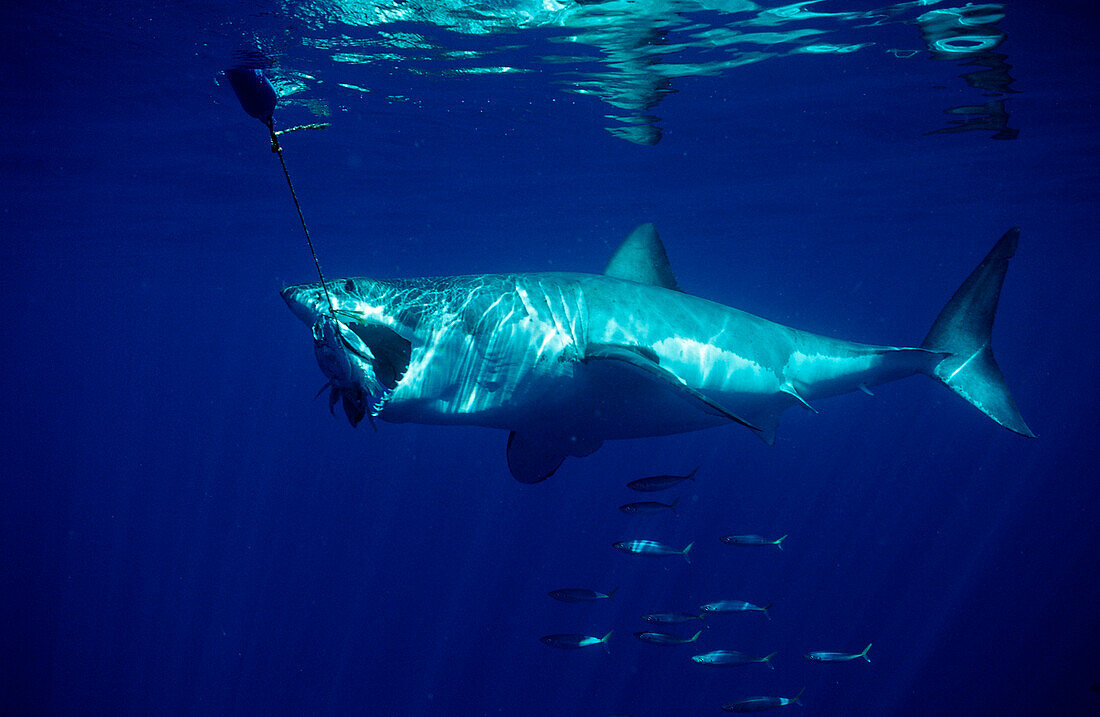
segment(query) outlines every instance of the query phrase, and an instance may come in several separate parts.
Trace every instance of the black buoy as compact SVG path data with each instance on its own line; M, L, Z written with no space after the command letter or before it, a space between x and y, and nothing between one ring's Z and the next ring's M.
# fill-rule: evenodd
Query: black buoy
M273 113L277 103L277 93L269 80L265 77L260 69L240 67L226 70L225 73L243 109L251 116L270 126Z

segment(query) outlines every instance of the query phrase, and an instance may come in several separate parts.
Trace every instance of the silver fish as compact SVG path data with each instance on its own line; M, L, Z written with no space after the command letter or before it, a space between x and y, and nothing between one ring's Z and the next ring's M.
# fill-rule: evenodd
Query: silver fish
M601 638L594 637L578 634L556 634L544 636L539 639L546 645L557 648L566 649L577 649L602 644L608 651L607 642L613 631L610 631Z
M858 653L850 653L819 651L810 652L803 656L806 660L814 662L842 662L855 660L862 657L868 662L871 661L867 654L872 645L869 643L865 649Z
M554 599L564 602L587 602L611 598L619 588L617 588L606 594L594 590L574 588L552 590L547 594Z
M641 492L653 492L663 490L674 486L686 480L694 480L694 475L698 471L697 467L686 475L679 476L673 475L659 475L646 477L635 480L628 483L627 487L633 490Z
M644 615L640 618L648 623L659 624L678 624L697 619L704 622L704 614L695 614L680 612L670 612L668 613L653 613Z
M802 705L800 698L805 688L795 696L791 698L760 696L752 697L722 705L723 711L738 713L747 713L764 711L792 704Z
M717 650L703 654L694 656L691 660L699 664L724 667L729 666L737 666L755 663L764 663L774 670L771 659L778 653L774 652L764 657L758 657L737 651L725 650Z
M689 543L683 550L677 550L667 545L651 540L637 539L615 543L613 547L623 552L650 557L662 557L680 555L690 564L688 554L694 543Z
M657 645L675 645L691 643L697 641L703 630L698 630L692 638L687 638L669 633L644 631L634 633L634 636L643 641Z
M720 538L721 542L732 545L757 546L764 546L773 545L782 550L782 541L789 536L785 535L772 541L759 535L751 534L745 535L728 535Z
M760 607L748 602L736 600L725 600L705 604L699 608L705 613L720 613L754 611L760 611L770 620L770 615L768 611L775 603L770 603L763 607Z
M676 513L675 507L679 497L670 504L666 504L652 501L647 501L630 503L619 506L619 510L625 513L633 515L648 515L670 511Z

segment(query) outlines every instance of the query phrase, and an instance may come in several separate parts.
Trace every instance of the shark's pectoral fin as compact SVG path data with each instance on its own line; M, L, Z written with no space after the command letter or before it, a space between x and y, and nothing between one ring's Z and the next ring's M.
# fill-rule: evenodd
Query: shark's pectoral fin
M778 426L782 409L771 411L754 416L754 422L757 427L756 433L767 445L771 446L775 444Z
M574 436L570 438L566 445L569 455L575 457L585 457L592 454L602 446L603 441Z
M698 406L701 410L712 415L718 415L757 431L756 426L732 413L697 390L689 386L678 376L660 365L656 354L645 347L607 344L589 344L583 361L609 360L621 362L639 371L643 372L652 380L656 380L670 390L675 391Z
M509 436L507 447L507 460L510 471L515 479L523 483L531 484L541 482L554 473L568 454L552 441L541 441L512 431Z
M530 484L541 482L554 473L568 456L584 457L594 452L602 445L602 441L575 436L564 438L559 437L526 435L512 430L509 436L507 447L507 459L510 471L518 481Z

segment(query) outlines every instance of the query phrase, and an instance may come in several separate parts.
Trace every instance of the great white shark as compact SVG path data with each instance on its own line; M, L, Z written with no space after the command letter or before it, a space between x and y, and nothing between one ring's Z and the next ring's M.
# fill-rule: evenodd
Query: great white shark
M330 409L339 401L353 426L365 417L393 422L476 425L508 430L507 461L514 478L531 484L552 475L566 457L590 455L606 440L666 435L734 423L773 443L781 412L795 405L812 411L819 400L921 373L938 380L1002 426L1023 436L1034 437L1018 410L992 353L991 332L1001 287L1020 232L1015 227L1007 232L949 300L920 346L904 347L861 344L796 329L680 291L657 231L648 223L635 229L615 253L602 274L547 272L383 280L352 278L287 287L281 294L292 310L312 330L317 360L328 381Z

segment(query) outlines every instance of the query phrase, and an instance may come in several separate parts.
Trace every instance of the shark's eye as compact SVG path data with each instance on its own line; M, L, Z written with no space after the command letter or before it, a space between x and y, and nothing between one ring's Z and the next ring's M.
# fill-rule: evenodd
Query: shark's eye
M355 283L350 279L346 279L344 288L346 292L351 293L355 293L356 289Z

